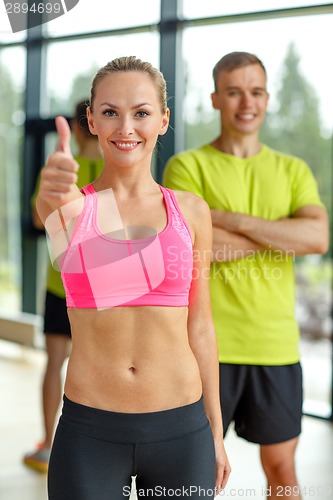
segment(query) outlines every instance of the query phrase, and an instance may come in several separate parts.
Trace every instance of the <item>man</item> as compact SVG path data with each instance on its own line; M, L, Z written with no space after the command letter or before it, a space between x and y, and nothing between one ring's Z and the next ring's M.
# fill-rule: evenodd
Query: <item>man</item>
M37 449L25 455L23 460L26 465L41 472L47 472L51 446L53 439L56 418L61 400L62 390L61 370L65 360L69 355L71 344L71 332L67 312L65 293L59 271L50 264L47 279L44 318L44 328L47 358L47 362L43 380L42 396L43 400L43 411L44 437L42 442L38 445ZM78 102L75 109L75 115L71 122L71 127L78 149L78 154L75 158L80 166L78 173L78 186L82 187L95 180L102 170L104 164L101 154L97 137L90 133L86 116L87 101ZM38 181L32 200L32 208L33 224L40 229L45 229L38 216L35 206L39 183Z
M272 498L291 497L300 499L295 469L295 452L301 428L302 400L302 378L298 349L299 333L295 318L293 261L295 256L326 253L328 246L328 223L326 211L320 201L315 181L310 170L302 160L274 151L259 142L259 131L264 119L269 97L266 87L266 71L261 61L254 55L242 51L225 55L215 66L213 73L215 89L212 95L213 108L220 112L221 133L211 144L176 155L168 161L164 176L164 185L173 189L191 191L207 201L211 209L213 228L213 259L210 284L213 312L219 347L221 399L224 430L234 420L237 434L249 441L259 444L262 464Z

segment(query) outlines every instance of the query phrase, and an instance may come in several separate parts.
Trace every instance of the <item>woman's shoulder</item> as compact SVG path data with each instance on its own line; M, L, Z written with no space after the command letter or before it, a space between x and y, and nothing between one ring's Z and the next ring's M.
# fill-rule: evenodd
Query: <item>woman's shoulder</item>
M207 203L204 199L197 195L187 191L172 190L179 205L181 209L183 207L189 208L199 213L202 212L206 212L210 209Z
M211 224L211 218L210 209L206 201L200 197L190 192L174 190L173 192L175 196L176 200L181 211L186 220L190 223L195 232L200 229L203 225Z

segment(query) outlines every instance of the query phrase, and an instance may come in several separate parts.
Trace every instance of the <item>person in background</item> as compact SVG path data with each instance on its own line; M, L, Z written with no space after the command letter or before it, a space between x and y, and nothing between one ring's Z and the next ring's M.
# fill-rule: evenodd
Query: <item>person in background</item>
M236 432L242 438L260 445L260 456L271 498L301 498L295 470L295 452L301 430L302 402L302 376L299 351L299 332L295 317L293 261L295 257L310 254L324 254L328 248L328 221L326 211L320 200L316 183L309 168L302 160L271 149L260 142L259 133L264 120L269 98L265 66L255 55L245 52L233 52L222 57L214 67L213 74L215 88L212 94L212 105L220 114L220 135L209 144L177 154L169 160L164 172L163 185L169 188L192 192L206 200L211 210L213 229L213 261L211 267L210 289L214 322L218 340L220 367L220 397L223 410L223 425L225 433L233 420Z
M98 136L104 159L104 168L100 177L80 190L76 184L78 166L70 151L70 130L64 117L57 117L56 123L59 136L58 151L50 156L42 172L36 207L50 237L54 258L58 259L64 284L72 335L72 346L65 383L63 409L53 442L48 471L49 500L82 500L104 499L121 500L130 496L131 476L136 476L137 495L158 497L185 496L196 500L213 497L227 484L230 468L224 447L219 391L217 347L210 306L208 277L211 251L211 221L209 208L204 201L190 193L176 193L157 184L151 174L152 156L158 137L167 133L169 119L164 76L149 63L132 56L116 58L98 71L92 83L90 104L87 110L90 131Z
M44 327L47 362L43 380L42 391L44 436L37 448L24 456L23 461L28 466L42 472L47 472L51 446L55 427L55 422L62 396L62 381L61 372L64 362L69 355L71 344L71 332L67 312L65 293L59 270L55 269L50 262L48 270L44 314ZM80 188L96 179L100 174L103 168L103 161L97 137L90 133L86 116L87 99L77 103L71 125L72 131L78 151L75 159L80 166L77 183ZM34 226L40 229L45 229L37 213L35 206L39 185L39 178L32 200L32 214Z

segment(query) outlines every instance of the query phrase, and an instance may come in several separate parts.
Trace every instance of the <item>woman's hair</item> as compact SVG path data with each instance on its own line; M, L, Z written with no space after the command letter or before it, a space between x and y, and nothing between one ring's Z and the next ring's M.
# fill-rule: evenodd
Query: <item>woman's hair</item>
M75 107L75 112L73 118L73 119L83 131L86 137L88 138L92 138L97 139L97 136L94 135L90 132L88 124L86 110L89 105L89 99L85 99L85 100L78 102Z
M133 71L145 73L150 77L156 88L161 104L162 112L165 112L167 108L167 102L166 83L163 74L150 63L142 61L134 56L126 56L117 58L109 62L97 72L93 80L91 90L90 108L93 112L94 100L98 83L105 77L118 72L133 72Z
M266 76L267 76L265 67L261 60L255 55L247 52L233 52L226 55L219 60L216 64L213 69L213 77L214 81L215 91L217 90L217 82L218 76L220 72L225 71L230 72L241 67L250 65L259 64L263 70Z

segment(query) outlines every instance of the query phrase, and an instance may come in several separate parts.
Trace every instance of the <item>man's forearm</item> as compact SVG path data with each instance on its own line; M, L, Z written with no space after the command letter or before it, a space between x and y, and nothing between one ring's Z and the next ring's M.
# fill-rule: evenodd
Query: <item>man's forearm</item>
M327 252L328 240L328 226L326 212L320 207L305 207L295 213L293 218L287 218L276 220L269 220L245 214L213 210L212 215L213 225L228 231L245 237L255 242L263 247L284 252L292 252L296 255L304 255L312 253L316 253L321 254Z
M325 225L322 220L309 218L288 218L275 221L270 221L263 219L249 221L244 227L244 234L267 247L284 252L293 252L295 256L300 256L308 254L321 254L327 251L324 234L325 234Z
M212 258L213 262L226 262L235 261L247 257L265 249L265 247L240 234L230 232L213 226L213 246L212 251L213 256Z

